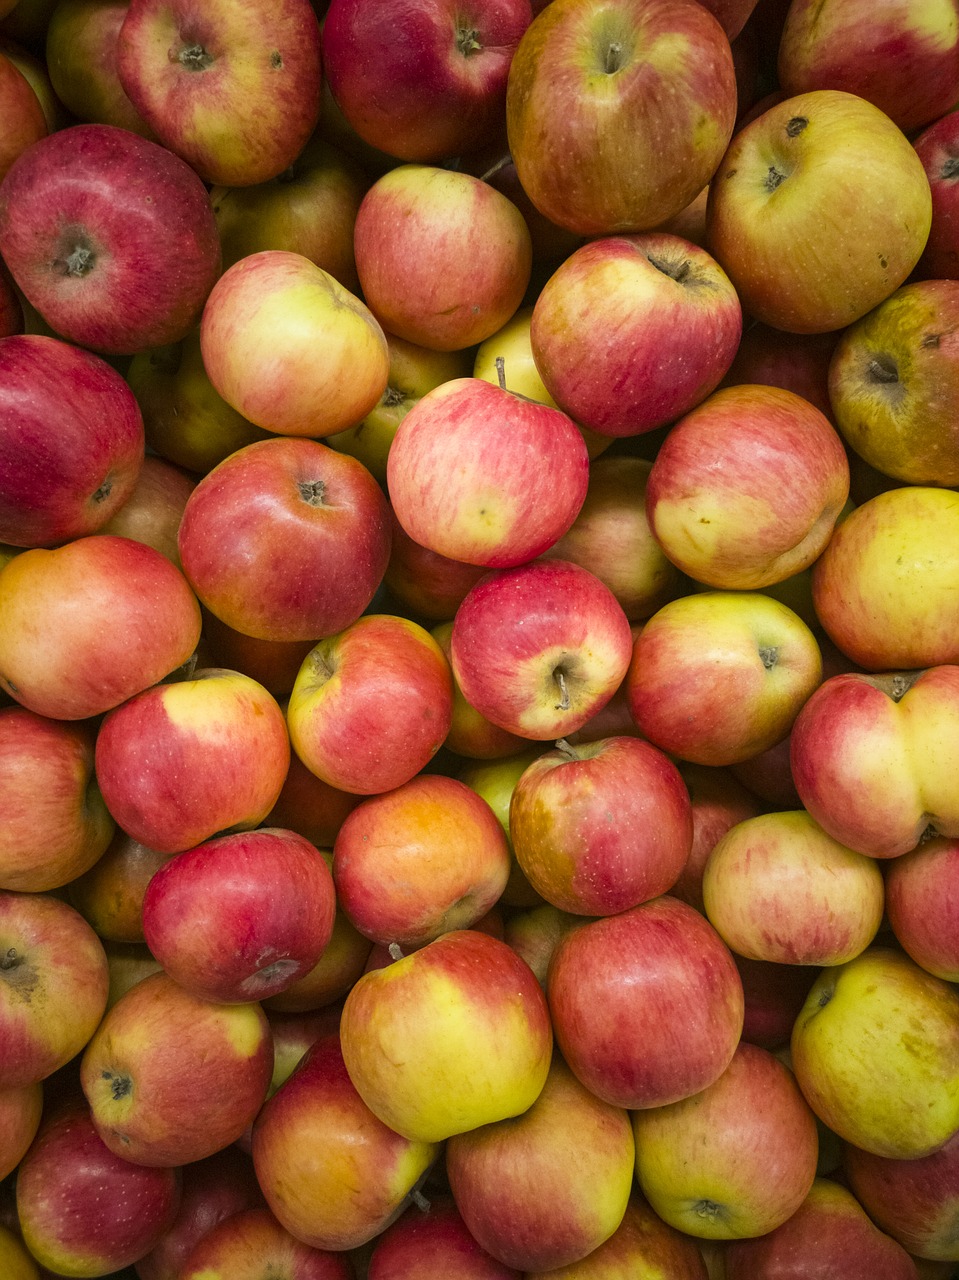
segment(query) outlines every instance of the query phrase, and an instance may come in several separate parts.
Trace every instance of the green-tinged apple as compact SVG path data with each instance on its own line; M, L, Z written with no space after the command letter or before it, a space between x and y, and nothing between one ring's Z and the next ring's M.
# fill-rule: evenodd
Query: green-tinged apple
M177 1280L259 1280L266 1276L280 1280L353 1280L355 1273L349 1258L340 1253L314 1248L291 1235L266 1208L257 1207L244 1210L218 1223L194 1247L184 1261Z
M849 446L872 467L889 477L911 484L953 486L959 484L959 345L954 334L959 324L959 280L919 280L903 286L840 336L829 370L829 391L836 423Z
M0 708L0 812L4 817L0 830L0 889L39 892L65 886L93 866L109 845L115 826L99 791L94 772L94 729L89 723L53 721L18 706Z
M508 568L527 563L547 550L570 528L585 500L590 475L587 447L574 423L562 412L471 376L445 383L423 396L399 425L387 461L388 490L396 518L410 537L430 550L453 559L490 568Z
M567 932L556 945L546 978L549 1007L559 1049L579 1080L602 1100L631 1109L657 1107L686 1098L713 1083L728 1066L740 1037L744 1011L742 986L732 955L712 926L693 908L666 895L621 913L586 923Z
M69 904L46 894L4 892L0 896L0 1087L4 1090L28 1086L51 1075L81 1051L102 1019L107 1000L108 982L107 958L100 940L86 921Z
M80 1064L81 1082L98 1133L112 1152L136 1164L171 1168L202 1159L238 1140L256 1115L266 1096L272 1070L272 1039L269 1023L259 1004L216 1004L190 995L163 972L145 978L127 991L108 1012L87 1045Z
M506 108L509 145L522 185L539 211L562 227L591 236L652 228L685 207L710 180L732 135L738 101L730 43L718 21L704 8L672 0L552 1L537 16L519 43L510 71Z
M565 259L542 288L534 304L530 332L531 351L543 382L558 405L577 422L603 435L633 437L666 425L701 402L716 388L734 357L742 333L742 311L737 294L723 269L706 250L677 236L653 231L637 235L613 235L589 242ZM657 0L648 8L667 7L673 0Z
M622 735L574 747L563 740L528 766L514 788L508 822L515 856L530 883L545 900L564 911L589 916L609 916L669 892L685 864L691 848L693 831L690 798L678 769L661 751L640 739Z
M781 1225L800 1207L816 1178L818 1139L815 1118L788 1068L766 1050L742 1042L722 1075L703 1091L670 1105L634 1112L632 1120L636 1146L636 1168L640 1186L656 1212L670 1225L697 1238L722 1239L763 1236Z
M208 184L250 185L269 181L295 160L316 127L321 113L321 57L319 24L310 0L278 0L267 7L248 0L207 3L199 11L186 0L132 0L118 34L116 57L120 83L141 116L168 149L184 158Z
M67 887L67 899L83 916L103 940L122 943L143 943L142 911L143 897L151 878L170 856L150 849L118 829L104 852L90 869L70 881Z
M842 440L821 410L789 390L749 383L716 391L673 426L657 454L648 479L645 500L650 529L670 561L689 577L717 589L757 591L801 572L817 559L827 544L849 495L849 466Z
M626 681L630 711L642 735L666 752L693 763L723 766L747 760L786 738L800 709L821 681L822 657L814 634L795 612L769 596L752 592L715 591L679 597L663 606L645 625L636 639Z
M876 862L831 838L805 810L758 815L736 825L720 839L706 862L702 885L705 914L732 951L747 958L791 965L840 965L860 954L874 939L882 922L884 901L883 876Z
M707 218L708 245L730 276L745 309L763 323L792 332L811 333L841 329L863 316L903 284L921 256L931 224L931 190L920 160L906 137L882 110L854 94L824 87L786 98L756 117L735 136L710 185Z
M959 930L956 925L959 914L959 840L939 837L923 840L916 849L892 860L885 867L886 912L888 921L899 943L911 958L925 970L950 982L959 983Z
M932 223L923 253L917 265L915 275L921 279L959 279L959 209L957 205L959 165L959 111L951 110L942 115L915 139L914 145L928 179L932 196Z
M180 853L227 829L247 830L261 823L278 798L289 765L290 749L283 711L264 687L240 673L218 668L203 668L182 681L157 685L131 698L103 721L97 736L95 766L103 797L117 824L130 835L160 853Z
M127 0L58 0L50 15L44 46L46 68L57 97L77 120L118 126L156 140L152 131L134 107L120 83L117 65L117 43L119 32L129 7Z
M36 1261L23 1244L21 1235L4 1225L0 1224L0 1265L7 1280L42 1280Z
M628 671L632 649L632 636L628 620L611 590L590 572L568 561L538 560L513 569L491 571L474 586L456 612L451 640L451 666L465 698L490 721L520 736L536 740L566 737L581 727L611 699Z
M4 31L0 35L0 48L17 67L28 81L39 100L50 132L67 126L70 122L70 114L53 89L45 59L40 48L27 49Z
M804 1094L819 1118L840 1137L876 1155L907 1159L925 1156L944 1144L959 1128L959 993L954 986L926 972L900 951L876 944L845 965L824 969L813 985L794 1027L791 1043L792 1065Z
M490 762L468 763L455 775L479 794L493 809L506 835L512 857L510 877L501 899L504 905L526 908L542 905L543 899L530 885L515 859L509 829L509 811L513 790L521 775L545 748L541 746L529 747Z
M309 1050L294 1073L261 1109L253 1126L252 1151L258 1181L274 1215L297 1238L315 1248L344 1250L355 1248L371 1240L402 1212L410 1195L440 1154L435 1141L402 1137L377 1118L361 1099L347 1072L337 1035L322 1036Z
M444 743L445 748L459 756L477 760L487 760L504 758L523 750L527 744L526 740L492 723L467 702L454 676L453 683L453 697L450 729ZM444 622L430 631L449 662L451 650L452 622Z
M549 965L558 942L568 931L586 922L583 916L563 911L551 904L543 903L509 912L504 927L504 939L531 968L545 992Z
M520 1272L499 1262L480 1245L468 1229L452 1198L447 1194L432 1193L423 1205L413 1204L375 1240L369 1259L368 1280L415 1280L419 1277L455 1275L460 1280L520 1280Z
M385 967L368 972L353 986L344 1005L341 1022L342 1051L349 1075L360 1096L380 1119L404 1137L434 1143L485 1124L523 1114L537 1098L548 1075L553 1039L546 999L531 970L507 944L477 930L455 930Z
M580 1260L610 1237L623 1221L633 1182L635 1155L629 1116L624 1109L607 1104L590 1093L556 1054L540 1096L522 1116L485 1125L447 1140L446 1170L454 1199L470 1232L495 1259L521 1271L546 1271Z
M680 764L680 772L690 797L693 829L692 842L688 858L669 892L699 910L703 911L702 890L703 871L709 855L720 838L735 824L758 815L762 808L760 800L742 784L726 768L687 763Z
M334 788L367 796L387 791L406 783L428 763L443 744L450 727L452 708L452 675L441 647L422 626L405 618L386 614L365 614L339 633L318 642L303 662L289 698L286 718L295 755L315 774Z
M237 450L201 479L186 505L177 538L184 571L204 605L229 627L255 638L278 641L312 640L333 635L354 623L369 605L385 573L390 551L391 529L388 502L363 464L316 441L297 438L270 438Z
M946 664L919 671L889 672L874 676L854 672L832 676L814 692L798 716L789 741L792 776L803 805L830 834L848 846L874 858L894 858L915 848L924 835L959 836L959 807L954 800L953 781L959 762L959 666Z
M375 407L388 384L389 356L385 334L367 305L322 268L300 253L277 249L250 254L226 270L209 293L201 320L200 339L203 362L213 387L233 408L254 424L279 435L325 437L355 424Z
M162 967L149 951L144 943L121 943L106 941L104 945L108 963L109 987L107 1010L111 1009L125 993L145 978L162 971Z
M375 942L415 948L451 930L472 928L500 898L510 874L509 848L501 825L487 802L462 781L440 775L420 774L394 789L365 800L343 822L333 848L333 872L338 903L358 930Z
M270 1098L290 1078L306 1054L318 1040L330 1034L338 1034L341 1011L341 1002L337 1001L321 1009L302 1012L283 1013L273 1010L264 1002L273 1037L274 1053L274 1064L269 1093Z
M44 1100L42 1083L38 1080L27 1084L0 1089L0 1179L6 1178L17 1167L33 1140L39 1127Z
M421 164L408 164L392 169L376 181L364 197L356 219L354 238L357 271L366 303L386 330L419 345L442 351L461 350L478 344L500 329L520 307L530 278L532 260L530 234L520 211L499 191L467 173Z
M32 145L49 134L48 125L41 104L27 78L7 54L0 51L0 140L0 180L4 177L16 159Z

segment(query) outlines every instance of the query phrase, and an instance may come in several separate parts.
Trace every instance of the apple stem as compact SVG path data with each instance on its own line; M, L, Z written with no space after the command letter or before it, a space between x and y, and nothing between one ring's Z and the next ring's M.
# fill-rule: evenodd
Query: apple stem
M395 961L403 958L404 953L398 943L393 942L388 945L388 952L392 960Z
M487 170L481 176L481 181L487 182L499 172L513 162L511 155L507 154L501 157Z
M570 744L566 739L558 739L555 744L555 749L559 751L571 760L576 760L579 758L577 754Z
M427 1214L431 1208L431 1201L425 1197L417 1187L414 1187L410 1194L410 1198L417 1208Z
M623 47L621 42L617 41L613 41L609 45L606 52L605 63L605 70L607 74L613 74L619 70L623 64Z
M495 359L495 364L498 382L500 389L504 391L507 390L505 372L505 358L498 355Z
M556 668L553 674L560 692L560 699L555 709L565 711L570 709L570 699L565 674L561 668Z
M887 355L881 355L870 360L866 369L867 378L873 383L886 384L891 384L899 381L898 369L894 361Z

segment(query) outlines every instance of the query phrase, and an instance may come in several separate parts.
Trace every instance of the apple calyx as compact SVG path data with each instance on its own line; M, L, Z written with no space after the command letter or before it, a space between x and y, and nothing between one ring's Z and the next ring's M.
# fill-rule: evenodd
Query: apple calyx
M121 1100L132 1092L133 1084L131 1077L126 1074L115 1073L105 1069L101 1073L101 1077L109 1083L112 1100L117 1102Z
M777 663L779 658L779 648L776 646L761 646L758 651L761 660L764 667L767 671L773 669Z
M721 1206L717 1203L706 1198L704 1198L692 1205L692 1210L699 1218L715 1222L721 1215L723 1211Z
M183 46L175 55L175 60L189 72L199 72L207 70L215 60L202 44L196 43ZM170 59L173 60L172 50Z
M405 392L389 384L383 394L380 402L384 407L391 408L395 407L405 401L407 397ZM363 423L357 429L357 435L362 429Z
M880 385L899 383L899 372L896 363L891 356L884 353L871 358L866 368L867 381Z
M313 507L319 507L327 505L325 500L326 482L321 479L307 481L299 481L298 490L301 497L307 504Z
M64 257L55 259L53 265L63 275L76 278L81 278L89 273L96 264L97 258L92 248L81 233L77 232L72 249Z
M940 172L940 176L942 180L951 181L959 178L959 156L951 156L944 162Z
M458 50L464 57L468 58L477 52L481 52L483 47L479 40L479 32L477 28L464 26L457 29L455 42Z

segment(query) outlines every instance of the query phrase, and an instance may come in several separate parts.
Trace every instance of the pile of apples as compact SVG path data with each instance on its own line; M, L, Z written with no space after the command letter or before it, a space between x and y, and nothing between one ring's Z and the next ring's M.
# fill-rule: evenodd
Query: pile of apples
M143 1280L615 1280L934 1280L955 1275L959 1238L959 0L25 0L0 3L0 1278L133 1276Z

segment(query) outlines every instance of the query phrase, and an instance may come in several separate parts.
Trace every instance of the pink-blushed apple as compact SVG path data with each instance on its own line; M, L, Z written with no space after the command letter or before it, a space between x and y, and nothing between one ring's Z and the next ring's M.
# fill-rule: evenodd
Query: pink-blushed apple
M364 971L372 949L372 943L354 927L339 905L335 914L331 937L319 960L309 972L282 992L265 1000L264 1007L270 1015L277 1013L300 1015L330 1008L343 999ZM332 868L332 853L322 850L328 864Z
M55 5L46 28L44 47L45 61L53 89L61 103L79 120L92 123L103 123L125 128L156 140L152 131L133 106L120 83L116 59L118 35L129 6L127 0L66 0Z
M666 604L646 622L635 642L625 685L631 713L642 735L667 752L692 763L723 766L749 759L787 736L801 707L821 682L822 657L813 632L791 609L767 595L753 592L715 591L683 596Z
M950 982L959 982L959 938L955 924L959 903L959 840L939 837L923 840L917 848L891 860L884 866L886 915L896 939L911 958L925 970Z
M565 912L546 902L535 906L518 909L510 912L504 924L504 939L531 968L545 991L549 965L556 946L563 935L571 929L585 923L584 917Z
M844 963L862 952L874 939L882 922L884 902L883 876L876 862L831 838L805 810L758 815L736 825L721 838L706 861L702 885L705 914L732 951L747 958L791 965L825 966Z
M466 701L454 677L453 682L453 698L450 728L443 747L459 756L478 760L501 759L522 750L527 744L525 740L492 723ZM449 662L451 649L452 622L444 622L430 631Z
M495 814L485 800L463 782L440 775L420 774L387 793L369 797L349 815L338 832L333 851L333 872L338 903L358 930L375 942L409 948L420 946L451 930L472 928L501 897L510 873L510 857L506 837Z
M356 423L375 407L388 383L389 357L384 331L366 304L303 254L279 249L253 253L230 266L211 289L203 310L200 331L201 356L211 383L226 402L254 424L279 435L327 437ZM316 350L323 349L323 361L316 360Z
M528 766L513 790L509 814L510 835L518 863L531 884L546 901L565 911L588 916L609 916L668 892L681 872L691 849L693 828L689 795L678 769L661 751L636 737L612 737L574 747L563 740Z
M106 850L90 869L70 881L66 890L69 901L83 916L103 940L122 943L143 943L142 913L143 897L151 878L170 856L150 849L120 830L116 830Z
M107 958L98 936L73 907L48 894L2 892L0 896L0 1086L4 1090L28 1086L53 1074L82 1050L96 1029L106 1008L108 988Z
M413 1280L424 1274L455 1275L461 1280L520 1280L521 1272L498 1261L483 1248L468 1229L455 1203L449 1195L431 1193L426 1205L413 1204L375 1240L369 1259L368 1280Z
M4 813L0 834L0 889L41 892L65 886L93 866L109 845L115 826L99 791L94 772L94 728L88 723L54 721L17 706L0 708L0 812Z
M408 535L393 515L390 558L383 581L390 594L398 603L402 611L412 618L425 622L446 622L452 618L465 597L487 570L482 566L455 560L424 547Z
M209 1156L238 1140L264 1102L272 1069L272 1039L269 1023L259 1004L217 1004L194 997L162 972L145 978L127 991L108 1012L85 1047L80 1067L81 1083L98 1133L112 1152L135 1164L174 1168Z
M31 146L8 172L0 187L0 250L21 291L49 325L70 342L109 353L128 354L181 339L195 325L220 269L220 245L205 186L187 164L164 148L122 127L81 123L58 131Z
M4 52L0 50L0 104L3 124L0 128L0 180L19 156L48 134L48 124L41 105L31 85L13 60Z
M0 541L21 546L50 546L99 531L131 496L144 462L144 427L137 401L119 373L98 356L39 333L0 338ZM42 469L44 481L38 484L38 469Z
M738 99L730 44L718 21L703 7L663 0L652 3L618 0L611 6L567 0L553 0L539 13L521 40L510 69L506 107L508 140L520 181L538 210L560 226L591 236L649 229L684 208L710 180L732 135Z
M650 529L670 561L691 578L718 589L757 591L809 568L825 548L849 495L849 467L842 439L820 410L791 391L752 383L716 391L673 426L657 454L648 479L645 500Z
M556 270L539 293L533 309L530 332L531 350L542 380L557 404L579 423L599 433L615 437L637 436L668 424L698 404L715 389L733 359L742 331L742 313L737 294L722 268L706 250L669 233L649 232L637 235L613 235L593 241L572 253Z
M40 1264L62 1275L93 1276L109 1274L133 1264L150 1251L174 1220L182 1193L179 1169L140 1167L109 1150L98 1134L82 1097L56 1109L44 1121L18 1172L16 1188L17 1213L25 1244Z
M670 890L671 895L702 911L702 876L707 859L718 840L735 824L758 815L761 811L760 800L724 768L684 763L679 768L690 797L693 832L690 852L679 876Z
M553 1039L546 999L531 970L507 944L477 930L454 930L383 968L367 972L354 986L345 1000L341 1021L342 1052L351 1080L364 1101L381 1120L402 1135L417 1141L436 1142L482 1125L522 1114L537 1098L548 1075Z
M403 1138L374 1115L361 1099L348 1074L337 1035L322 1036L309 1050L296 1071L264 1105L253 1126L252 1151L257 1178L273 1214L296 1237L315 1248L346 1250L366 1244L401 1213L410 1195L440 1153L435 1141Z
M14 1171L33 1141L40 1123L44 1102L43 1084L38 1080L27 1084L0 1089L0 1180Z
M188 991L209 1001L243 1003L279 994L315 966L332 935L336 898L331 872L318 850L298 834L280 829L261 827L253 831L225 836L202 843L170 860L154 874L144 896L142 913L144 940L167 973Z
M666 895L613 916L591 921L566 933L557 943L546 977L549 1006L558 1047L581 1083L606 1102L631 1109L659 1107L699 1092L718 1078L732 1059L743 1025L743 988L731 954L711 925L689 905ZM667 1038L660 1031L667 1024L672 1030Z
M101 527L100 532L126 537L142 542L161 552L179 568L180 564L177 535L186 503L195 486L196 480L178 467L151 453L145 456L135 484L129 497Z
M879 304L906 280L922 253L932 220L930 188L923 167L907 138L882 110L854 94L825 87L786 98L751 121L735 136L710 185L707 213L707 243L732 280L745 310L763 323L792 332L811 333L842 329Z
M829 677L812 695L797 717L790 739L790 759L795 786L804 806L834 838L873 858L894 858L915 848L925 833L959 837L959 811L954 804L951 783L954 772L953 757L959 762L959 667L949 663L921 671L889 672L874 676L853 672Z
M670 1225L693 1236L710 1240L762 1236L782 1225L799 1208L815 1180L818 1152L816 1121L791 1072L771 1052L741 1042L724 1072L704 1090L670 1105L633 1112L638 1183L655 1211Z
M313 1248L294 1237L282 1226L268 1209L257 1207L243 1210L217 1224L196 1245L184 1261L178 1280L256 1280L265 1275L276 1276L278 1280L353 1280L355 1272L349 1259L341 1253Z
M451 1137L446 1144L445 1165L454 1200L470 1232L494 1258L523 1272L547 1271L580 1260L610 1237L622 1222L633 1184L635 1149L627 1111L603 1102L587 1091L557 1054L538 1099L522 1116L488 1125Z
M500 192L470 174L423 164L406 164L388 171L371 186L360 207L355 224L354 243L358 276L368 306L386 330L412 342L441 351L462 350L485 340L504 325L520 306L530 278L532 258L529 231L520 211Z
M926 972L900 951L875 944L846 964L824 969L813 985L792 1031L791 1060L802 1091L819 1118L840 1137L876 1155L910 1159L927 1155L945 1143L959 1127L959 993L954 986Z
M183 0L132 0L118 34L116 55L119 80L129 99L167 149L185 159L207 183L222 185L253 185L273 178L295 160L318 123L321 110L321 51L318 18L309 0L283 0L266 10L250 0L222 5L208 4L200 13Z
M957 203L959 167L959 111L951 109L927 127L913 142L929 182L932 199L932 222L923 252L915 271L916 277L922 279L959 279L959 207Z
M628 620L610 589L586 569L562 560L538 560L517 568L490 572L475 585L456 612L451 640L451 667L465 698L490 721L522 737L540 740L567 736L583 726L616 692L629 666L633 642Z
M269 1094L270 1097L290 1078L306 1054L319 1039L332 1034L338 1035L341 1010L341 1001L335 1001L329 1005L317 1010L287 1013L276 1011L264 1004L272 1031L274 1051L274 1065Z
M302 762L321 779L340 790L367 795L388 791L408 781L429 762L442 745L449 730L452 710L452 679L450 667L439 645L423 627L403 617L368 613L339 633L318 642L304 661L291 692L286 713L292 747Z
M227 829L247 830L261 823L278 798L288 768L290 749L283 711L265 688L249 677L221 668L204 668L181 681L153 686L127 701L102 722L97 737L95 763L102 794L113 817L128 834L160 853L180 853Z
M250 444L232 454L199 481L187 504L177 536L183 569L204 605L224 623L254 638L279 641L312 640L335 634L354 622L370 603L384 575L390 553L391 531L388 503L372 476L361 463L316 441L297 438L274 438Z

